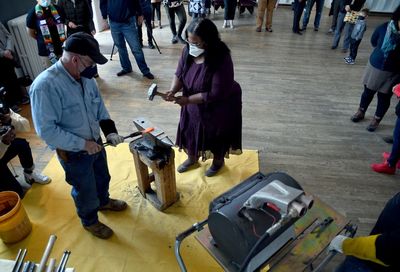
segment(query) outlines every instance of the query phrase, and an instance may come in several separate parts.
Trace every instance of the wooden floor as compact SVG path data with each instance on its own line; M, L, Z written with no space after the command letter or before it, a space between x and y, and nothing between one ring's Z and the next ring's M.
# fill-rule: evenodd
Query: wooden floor
M278 7L274 16L273 33L255 33L255 17L247 12L238 19L234 30L221 28L223 20L222 12L210 16L220 30L221 36L231 49L235 68L235 78L243 88L243 148L259 150L262 172L284 171L298 180L309 193L315 194L359 225L359 235L368 234L385 202L400 189L399 177L377 174L370 170L370 163L381 161L381 152L390 150L391 146L381 141L381 136L391 134L395 123L394 107L396 100L392 101L392 107L376 132L372 134L365 129L374 112L375 100L366 116L366 120L358 124L352 123L349 118L357 109L362 88L360 80L372 49L369 40L373 30L379 24L388 19L384 17L370 16L367 21L368 29L361 44L356 65L346 65L343 59L346 55L339 50L330 50L332 36L326 34L331 21L327 16L328 10L324 10L320 31L314 32L310 23L306 34L301 36L291 33L292 12L289 7ZM98 83L107 106L122 135L127 135L134 130L132 120L137 117L144 116L163 129L174 139L179 117L179 106L162 101L158 96L152 101L147 101L147 89L152 82L143 78L131 56L134 72L128 76L117 77L116 73L120 70L118 55L114 55L113 60L100 67ZM183 45L172 45L170 30L163 12L163 29L154 29L154 35L163 54L144 48L146 60L154 75L160 91L168 91ZM30 139L38 168L42 170L53 153L32 133L27 135ZM102 52L109 58L113 44L110 33L106 31L96 35L101 45ZM29 108L25 106L23 114L29 115Z

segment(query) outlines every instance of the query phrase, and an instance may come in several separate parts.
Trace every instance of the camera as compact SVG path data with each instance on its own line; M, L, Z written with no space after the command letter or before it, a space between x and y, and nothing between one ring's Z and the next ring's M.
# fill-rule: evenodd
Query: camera
M0 126L0 136L2 136L8 132L6 131L10 131L8 130L12 128L13 127L6 125L2 126Z
M0 87L0 117L1 119L2 115L8 114L10 113L10 109L5 102L6 91L4 87Z

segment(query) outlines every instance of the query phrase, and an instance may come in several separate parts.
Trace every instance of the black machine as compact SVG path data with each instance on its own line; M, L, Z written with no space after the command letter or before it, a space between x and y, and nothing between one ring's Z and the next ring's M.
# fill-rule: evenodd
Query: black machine
M308 211L313 206L313 199L305 193L297 181L285 173L277 172L266 175L259 172L249 178L213 200L209 206L209 214L208 219L194 225L189 229L177 236L175 246L175 253L182 272L187 270L180 256L179 247L183 239L196 231L200 231L206 223L212 236L212 244L229 261L233 271L254 271L261 266L288 242L295 238L294 223Z

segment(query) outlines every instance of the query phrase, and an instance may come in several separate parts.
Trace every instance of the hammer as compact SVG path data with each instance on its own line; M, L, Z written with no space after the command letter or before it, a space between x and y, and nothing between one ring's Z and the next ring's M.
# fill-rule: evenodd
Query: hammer
M166 97L166 94L165 93L161 93L157 91L157 85L158 84L154 83L149 87L148 92L148 98L151 102L154 98L154 96L158 95L159 96L164 97L162 98Z
M128 135L123 137L125 139L134 137L139 136L145 133L149 133L153 131L154 131L154 127L151 127L144 130L140 131L138 131L134 132ZM105 142L104 144L103 142L103 147L107 146L111 144L110 142Z

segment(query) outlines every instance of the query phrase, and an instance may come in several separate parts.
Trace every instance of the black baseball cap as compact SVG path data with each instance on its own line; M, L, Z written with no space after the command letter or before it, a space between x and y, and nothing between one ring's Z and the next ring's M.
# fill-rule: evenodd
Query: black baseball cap
M64 44L64 50L70 52L75 53L80 55L89 56L95 63L100 64L105 64L108 60L100 53L98 41L91 35L87 33L83 32L78 32L73 34L68 37Z

